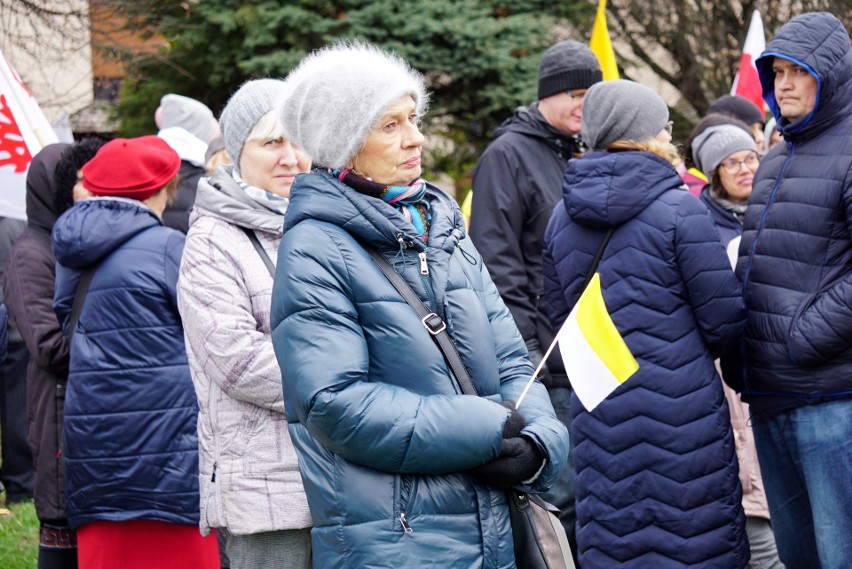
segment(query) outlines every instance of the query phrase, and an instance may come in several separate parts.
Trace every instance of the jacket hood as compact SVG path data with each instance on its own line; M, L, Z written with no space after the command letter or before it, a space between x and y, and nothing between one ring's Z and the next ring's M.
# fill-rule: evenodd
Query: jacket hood
M99 262L113 251L138 234L152 227L163 224L156 214L141 203L126 199L106 198L93 198L79 202L59 217L53 229L52 238L52 249L58 262L69 268L80 269Z
M26 209L28 225L50 232L56 220L55 199L57 188L54 172L63 152L72 145L65 143L58 143L46 146L32 158L26 180Z
M566 151L570 154L578 153L584 149L578 137L569 135L555 128L546 121L538 109L537 102L532 105L518 108L513 115L504 121L493 133L493 141L507 133L516 133L535 138L541 139L561 153Z
M793 19L782 27L767 45L766 49L756 62L764 99L775 117L778 128L789 141L810 138L852 113L852 52L849 35L839 20L829 13L819 12L804 14ZM803 67L816 78L818 86L816 104L810 114L792 123L780 115L780 110L775 99L772 65L775 57L781 57Z
M391 250L400 249L399 237L404 239L407 245L419 251L425 249L425 244L416 233L412 225L392 206L378 199L361 194L340 181L327 170L317 169L310 173L298 175L292 187L291 199L284 225L285 232L302 221L312 219L337 225L358 239L371 244L378 249ZM466 234L463 217L454 200L432 184L427 184L427 194L432 210L432 220L429 230L429 246L451 251Z
M284 216L266 208L248 196L245 192L232 177L233 165L218 167L209 178L202 178L199 183L192 215L192 219L202 215L210 215L218 217L239 226L275 234L280 236L283 231Z
M625 151L621 152L592 152L580 159L568 161L563 183L563 201L570 218L582 225L597 228L606 228L618 226L637 215L663 193L673 189L685 189L683 182L672 165L664 159L649 152Z

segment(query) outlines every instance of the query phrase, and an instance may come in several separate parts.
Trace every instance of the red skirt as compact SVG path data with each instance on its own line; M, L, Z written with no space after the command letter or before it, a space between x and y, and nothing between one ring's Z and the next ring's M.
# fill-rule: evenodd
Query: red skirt
M77 529L79 569L219 569L220 563L217 539L215 532L207 537L202 537L198 527L150 520L133 520L122 522L100 521L85 524Z

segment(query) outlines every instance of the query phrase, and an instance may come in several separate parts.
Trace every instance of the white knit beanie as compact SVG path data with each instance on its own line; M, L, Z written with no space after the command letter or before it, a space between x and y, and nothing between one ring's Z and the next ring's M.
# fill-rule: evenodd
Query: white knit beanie
M225 148L232 159L238 170L241 152L251 131L263 116L275 109L280 102L286 90L284 81L277 79L265 78L246 82L231 96L221 114L220 119L220 125Z
M392 104L405 95L413 96L418 114L423 115L429 103L422 75L410 67L406 61L369 44L358 42L346 42L324 47L307 56L285 79L289 91L280 106L282 123L286 137L306 151L313 158L314 164L334 169L344 168L357 154L363 146L370 130Z
M206 144L216 135L217 123L212 111L203 103L195 99L175 94L166 94L160 100L158 128L163 129L177 127L183 128Z

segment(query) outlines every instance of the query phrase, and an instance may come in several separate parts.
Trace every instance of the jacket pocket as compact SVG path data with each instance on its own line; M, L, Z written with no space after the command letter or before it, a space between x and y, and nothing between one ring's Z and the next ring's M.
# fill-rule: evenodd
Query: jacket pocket
M250 421L241 437L241 444L245 444L245 450L242 459L244 474L248 477L269 477L276 474L283 475L285 468L285 451L284 446L287 442L287 437L283 436L287 429L287 423L284 415L266 410L255 406L250 415Z
M814 350L810 345L805 344L801 341L797 341L796 337L803 337L802 332L795 332L797 324L805 312L816 302L817 294L810 294L801 301L792 318L788 327L786 341L787 355L791 362L797 365L812 365L820 362L812 361L814 358L802 352L809 352L813 354Z

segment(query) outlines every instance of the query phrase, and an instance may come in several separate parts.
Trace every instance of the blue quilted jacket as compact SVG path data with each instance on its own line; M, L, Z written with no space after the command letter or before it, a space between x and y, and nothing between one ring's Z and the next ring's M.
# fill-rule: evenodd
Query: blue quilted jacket
M761 412L831 398L852 396L852 177L852 50L847 32L836 18L826 13L804 14L772 39L757 64L765 98L786 138L760 164L745 219L737 272L742 281L748 316L742 355L745 360L745 377L739 387L754 411ZM774 96L772 65L775 55L781 55L803 66L818 79L817 105L809 115L793 123L780 116Z
M505 494L474 479L464 472L498 456L508 411L498 401L518 398L532 372L523 340L474 248L465 237L463 218L453 200L432 186L427 189L433 215L427 245L415 235L413 228L390 204L358 193L322 170L297 177L286 219L272 301L273 342L282 371L286 413L313 519L312 541L314 567L465 567L510 568L515 566ZM442 316L481 397L462 395L440 352L412 308L402 299L357 240L369 243L383 253L427 305ZM523 433L531 438L547 460L542 472L527 490L537 492L549 488L567 457L568 440L565 426L556 419L544 386L536 382L520 408L528 421Z
M59 218L53 228L52 246L58 262L54 306L66 333L75 291L83 269L97 265L70 347L70 366L65 403L66 500L69 520L73 528L96 520L119 521L143 519L195 525L199 522L197 405L185 352L182 326L176 304L176 285L185 236L164 226L158 217L142 205L127 200L95 199L78 203Z
M675 169L661 157L645 152L629 152L593 153L569 162L564 179L564 201L555 208L545 236L544 266L548 307L554 326L561 325L573 305L607 228L616 228L598 266L605 303L618 330L639 363L639 370L589 414L574 396L572 435L578 522L577 537L580 563L584 569L646 568L662 569L690 567L740 569L749 559L736 458L728 410L713 358L737 340L743 327L744 309L738 284L708 212L696 197L685 191Z

